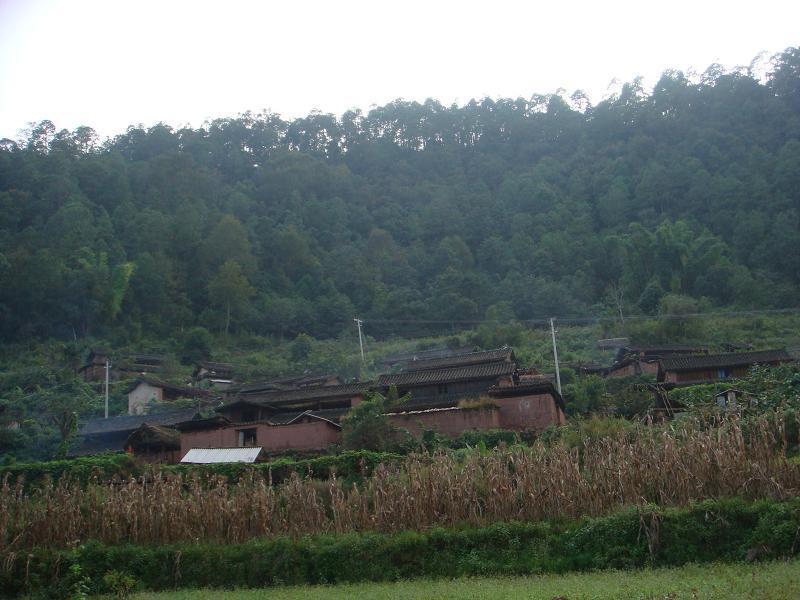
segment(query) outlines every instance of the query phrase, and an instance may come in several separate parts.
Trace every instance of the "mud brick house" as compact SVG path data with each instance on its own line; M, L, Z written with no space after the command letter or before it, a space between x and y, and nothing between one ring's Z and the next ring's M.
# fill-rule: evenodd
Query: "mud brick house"
M145 413L149 404L153 402L161 402L180 399L210 399L210 394L208 390L176 385L152 378L140 377L133 381L126 390L128 398L128 415L141 415Z
M261 381L229 387L224 394L227 400L252 397L256 398L273 392L293 390L303 388L342 385L343 381L337 375L312 375L304 374L304 375Z
M287 450L316 450L341 441L341 417L373 391L385 393L394 385L402 395L410 394L410 400L399 410L387 415L392 423L417 435L429 429L448 436L456 436L465 430L482 429L542 430L565 422L563 401L551 382L529 370L518 371L513 351L508 347L496 350L410 361L400 373L383 375L375 382L345 384L333 376L289 378L239 386L228 390L229 403L217 409L218 415L209 419L197 419L178 424L176 428L181 431L181 453L185 455L191 449L252 447L262 448L266 454Z
M105 378L105 372L106 362L109 358L109 352L103 348L95 348L90 351L85 363L78 370L79 375L87 382L98 381L103 381Z
M612 377L625 377L641 375L658 375L659 361L670 356L708 354L708 347L700 346L626 346L618 349L613 365L607 369L605 376Z
M300 450L321 449L339 442L341 429L339 419L362 400L371 387L369 383L356 384L310 385L293 389L263 389L257 393L249 387L244 387L243 392L229 403L217 409L220 417L202 422L185 423L178 426L182 433L181 439L182 453L192 448L262 447L267 453L293 449Z
M514 377L517 370L516 360L512 348L504 348L495 350L468 353L451 357L411 361L398 373L381 375L376 382L376 389L385 394L391 386L395 386L401 396L411 394L408 406L431 408L449 406L460 400L479 397L495 385L509 386L514 384Z
M628 377L644 375L656 376L658 372L658 362L663 358L676 355L708 354L709 348L702 346L634 346L626 345L618 348L612 365L606 366L595 364L569 365L583 375L598 375L604 377Z
M139 374L157 373L163 371L164 356L138 354L112 360L109 351L103 348L96 348L91 350L84 365L77 370L79 374L86 382L97 381L103 381L105 377L105 367L108 360L111 364L109 378L115 380L119 378Z
M466 346L467 347L449 348L436 348L393 354L384 356L380 361L380 363L384 369L391 369L396 367L403 366L415 361L422 360L447 358L470 353L477 351L476 347Z
M144 423L129 435L125 443L125 448L131 451L139 458L153 464L173 464L179 462L181 457L180 432L172 427Z
M744 377L750 367L757 364L766 365L775 365L792 361L792 358L785 349L717 354L701 355L682 355L674 356L660 360L657 381L664 384L683 385L706 383L733 378Z
M497 429L540 432L549 427L566 424L565 408L563 400L551 382L540 381L508 386L494 386L487 389L485 400L472 403L450 402L448 406L429 408L420 408L413 405L402 405L402 410L388 415L391 423L397 427L408 430L412 435L421 435L426 429L448 437L455 437L468 430L480 430Z
M93 419L86 422L78 431L78 446L69 454L74 455L83 455L114 451L121 451L127 449L127 442L132 433L146 423L152 425L168 427L193 419L197 414L195 409L190 409L147 415L123 416Z
M192 375L194 381L200 383L204 382L211 386L220 389L226 389L233 384L234 372L234 366L230 364L215 362L203 361L197 363Z
M477 429L542 430L565 422L563 400L549 380L532 369L518 369L513 349L502 348L494 350L475 352L442 358L412 361L400 373L380 375L375 388L385 394L391 386L395 386L401 396L409 394L410 398L398 411L389 415L391 423L416 435L430 429L446 436L454 437L467 430Z

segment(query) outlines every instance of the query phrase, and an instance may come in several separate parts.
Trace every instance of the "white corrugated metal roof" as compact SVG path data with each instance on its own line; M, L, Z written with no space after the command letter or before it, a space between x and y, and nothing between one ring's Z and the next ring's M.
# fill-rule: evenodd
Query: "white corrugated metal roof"
M255 462L262 449L261 447L245 447L241 448L194 448L189 450L185 456L181 459L181 463L203 464L222 463L233 463L237 462L250 463Z

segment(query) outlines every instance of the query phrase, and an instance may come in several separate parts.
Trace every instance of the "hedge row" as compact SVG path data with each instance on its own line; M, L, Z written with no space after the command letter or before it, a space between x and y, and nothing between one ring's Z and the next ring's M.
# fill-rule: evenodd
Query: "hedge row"
M94 477L104 481L119 477L124 478L141 475L143 471L142 465L128 454L119 452L67 459L26 463L19 463L0 467L0 479L8 475L11 481L23 476L28 485L34 485L39 483L47 477L55 481L63 476L67 476L78 481L85 482Z
M349 480L369 476L376 466L400 461L404 459L403 455L386 452L375 452L363 450L357 450L303 459L279 458L267 462L254 464L232 463L212 465L172 465L161 467L162 473L179 473L184 476L196 474L202 477L213 475L226 477L231 483L237 481L241 476L253 471L267 478L270 473L274 482L285 481L294 471L303 476L310 474L313 478L327 479L335 472L338 478Z
M106 546L92 543L67 551L41 551L0 558L0 590L7 595L29 594L64 598L80 588L93 593L108 593L115 577L133 577L140 589L165 590L180 588L251 588L285 584L309 584L393 580L421 577L448 578L463 576L510 575L616 568L621 569L749 559L788 557L800 550L800 498L785 502L761 501L753 503L732 499L721 501L705 501L683 509L629 509L612 516L571 522L503 523L480 529L436 529L423 533L326 535L296 538L284 537L230 546L184 544L164 547Z
M47 476L55 481L64 476L84 483L94 477L102 481L109 481L115 478L137 477L154 472L171 473L204 477L213 475L222 476L233 482L237 481L241 476L253 471L261 474L266 478L271 470L273 481L278 482L286 480L293 471L304 476L309 473L316 478L327 478L335 471L338 477L344 479L356 479L369 475L379 463L388 464L402 460L403 456L395 453L362 451L347 451L334 455L328 455L302 459L280 458L268 462L255 464L234 463L210 465L182 465L154 466L142 462L124 453L116 453L62 460L24 463L0 467L0 480L7 474L12 481L22 475L28 487L39 485Z

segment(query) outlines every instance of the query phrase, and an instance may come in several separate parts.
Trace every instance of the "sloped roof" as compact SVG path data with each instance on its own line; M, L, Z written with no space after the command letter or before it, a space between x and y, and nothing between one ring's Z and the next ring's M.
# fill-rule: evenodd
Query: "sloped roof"
M217 410L223 410L228 407L241 402L258 405L270 405L340 397L352 397L366 392L371 388L371 383L346 384L327 386L320 386L286 390L269 391L256 395L246 395L240 396L230 403Z
M323 387L323 384L330 380L339 381L340 383L335 385L341 385L341 379L336 375L331 374L323 375L314 375L302 374L304 375L286 377L244 384L230 390L243 394L291 390L303 387Z
M260 447L246 447L244 448L194 448L189 450L185 456L181 459L181 463L200 464L233 463L254 463L263 449Z
M665 358L660 361L660 368L661 372L670 371L684 371L743 366L762 363L771 364L783 362L789 362L793 360L787 351L783 349L707 355L684 355Z
M192 375L197 376L201 369L205 369L210 373L216 375L231 375L234 369L234 365L227 363L205 361L201 361L197 363Z
M274 425L287 425L292 423L304 416L310 417L326 421L338 426L339 419L351 409L349 408L336 408L334 409L324 409L300 411L290 411L277 413L268 417L268 421Z
M514 362L514 356L512 348L501 348L499 349L462 354L446 357L411 361L405 364L403 368L403 372L407 372L438 369L449 367L458 367L462 366L496 362Z
M200 397L207 397L211 393L207 390L174 384L158 379L151 377L138 377L126 389L126 393L130 393L141 384L144 383L157 387L174 394L182 394L189 398Z
M512 374L517 366L512 362L491 362L484 364L470 364L458 367L411 371L394 374L385 374L380 376L377 383L379 387L388 387L392 385L401 386L410 386L431 385L477 379L490 379Z
M92 419L86 422L79 431L79 435L86 436L116 432L133 431L145 423L156 425L173 425L183 421L190 420L198 413L193 407L192 409L153 414L111 417L107 419L103 418Z
M475 352L475 348L470 346L455 348L436 348L398 353L384 356L380 362L385 364L427 359L442 358L455 356Z
M629 345L618 348L615 359L615 363L620 363L627 357L632 355L652 360L673 355L708 354L709 350L707 346L672 345L650 346L635 346Z
M172 450L176 450L180 449L180 433L176 430L172 428L144 423L127 437L126 446L130 446L137 450L145 450L151 448L160 448Z

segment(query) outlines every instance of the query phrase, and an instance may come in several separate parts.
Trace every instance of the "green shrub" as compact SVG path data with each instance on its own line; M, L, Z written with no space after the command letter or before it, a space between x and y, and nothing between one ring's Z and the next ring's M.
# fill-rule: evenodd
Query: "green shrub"
M25 463L17 463L0 468L0 479L7 475L12 479L23 477L28 485L38 484L47 476L55 481L65 476L84 483L94 476L100 480L110 480L116 477L125 478L142 474L144 468L130 455L120 452L68 459Z
M497 523L483 528L433 529L425 532L373 533L274 538L230 546L195 544L151 547L123 546L108 547L93 542L64 552L40 550L1 557L5 568L0 571L0 595L45 594L62 597L95 593L128 593L137 582L145 589L261 587L283 584L310 584L409 579L416 577L450 577L522 574L652 566L678 566L689 562L732 561L744 560L753 548L761 549L759 556L775 558L797 554L800 525L800 500L747 502L731 499L722 501L708 500L683 509L662 509L652 506L633 508L602 518L532 523ZM124 575L116 570L124 564Z

